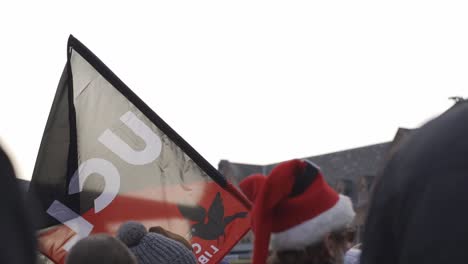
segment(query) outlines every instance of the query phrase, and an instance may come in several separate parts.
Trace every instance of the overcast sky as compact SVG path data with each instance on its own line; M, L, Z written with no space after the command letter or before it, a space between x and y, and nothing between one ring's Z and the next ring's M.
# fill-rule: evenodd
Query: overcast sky
M62 69L66 62L66 41L71 33L86 45L159 115L215 167L221 159L252 164L265 164L352 148L391 140L398 127L415 128L450 107L453 103L446 98L455 95L466 96L468 87L468 2L461 1L220 1L0 1L0 139L14 158L20 177L27 179L31 176L42 135Z

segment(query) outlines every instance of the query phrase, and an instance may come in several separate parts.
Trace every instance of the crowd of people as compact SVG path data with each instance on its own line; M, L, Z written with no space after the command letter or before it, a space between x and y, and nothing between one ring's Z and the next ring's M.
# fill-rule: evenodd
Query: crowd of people
M468 259L468 211L463 206L468 204L468 161L468 102L460 102L437 118L424 125L404 140L389 158L384 170L375 183L365 227L362 245L355 246L355 230L353 226L355 214L351 200L332 189L325 180L319 167L309 161L294 159L277 165L268 176L259 174L249 176L240 183L240 188L253 205L251 212L251 225L254 235L252 264L356 264L462 263ZM76 243L70 250L66 260L66 264L89 263L147 264L152 263L196 264L197 260L190 243L181 236L159 227L148 228L137 222L130 221L121 225L115 237L104 234L92 235ZM0 166L2 181L0 185L2 196L0 203L4 212L0 218L2 238L0 245L0 263L35 263L37 244L21 194L16 183L12 165L4 151L0 151Z

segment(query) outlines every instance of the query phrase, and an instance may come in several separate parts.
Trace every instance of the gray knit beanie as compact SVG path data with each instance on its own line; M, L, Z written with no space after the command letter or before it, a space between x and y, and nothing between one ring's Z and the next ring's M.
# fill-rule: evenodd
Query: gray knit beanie
M131 221L123 224L117 232L117 236L121 241L127 245L137 258L139 264L167 264L171 263L178 264L196 264L197 262L194 254L182 244L176 241L156 233L149 233L145 227L145 226L137 222Z

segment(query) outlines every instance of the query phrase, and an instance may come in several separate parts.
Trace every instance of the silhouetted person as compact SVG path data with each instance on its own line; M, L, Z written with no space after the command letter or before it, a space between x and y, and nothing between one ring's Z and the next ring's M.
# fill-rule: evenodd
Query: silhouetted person
M444 263L466 263L468 259L468 211L466 207L468 203L468 101L461 101L443 114L412 133L392 156L374 190L364 234L361 260L361 264L408 264L423 263L427 264Z
M1 236L0 245L0 263L30 264L35 263L36 257L35 253L36 243L32 226L29 220L30 219L25 209L24 198L20 193L12 163L2 148L0 146L0 210L2 211L0 219L0 232Z

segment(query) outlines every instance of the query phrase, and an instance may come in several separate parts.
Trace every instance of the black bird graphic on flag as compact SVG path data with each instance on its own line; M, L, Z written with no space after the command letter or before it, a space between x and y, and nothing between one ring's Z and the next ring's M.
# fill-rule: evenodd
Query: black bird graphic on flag
M217 193L210 206L208 212L201 206L192 207L180 205L178 207L182 215L186 218L195 222L197 222L191 226L191 235L206 240L216 240L225 235L225 227L238 218L244 218L247 216L247 212L239 212L229 216L224 216L225 212L222 198L220 192Z

